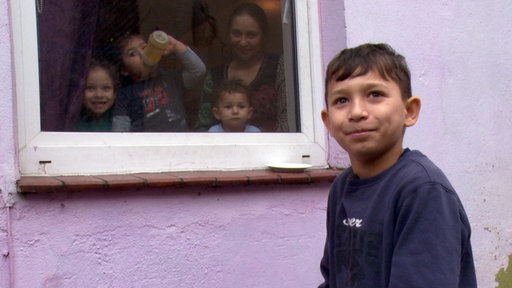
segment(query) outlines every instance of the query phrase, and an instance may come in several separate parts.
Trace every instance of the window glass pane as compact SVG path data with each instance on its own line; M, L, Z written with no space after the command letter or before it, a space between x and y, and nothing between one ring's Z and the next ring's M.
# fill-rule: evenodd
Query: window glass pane
M296 63L293 20L293 1L255 0L251 2L256 5L240 6L244 1L222 0L141 1L133 0L37 0L37 9L41 127L41 131L205 132L217 124L224 131L300 132L296 80ZM158 41L166 42L164 56L158 59ZM147 44L152 34L156 43L152 46ZM155 30L166 32L163 37L153 34ZM235 80L226 85L227 80Z

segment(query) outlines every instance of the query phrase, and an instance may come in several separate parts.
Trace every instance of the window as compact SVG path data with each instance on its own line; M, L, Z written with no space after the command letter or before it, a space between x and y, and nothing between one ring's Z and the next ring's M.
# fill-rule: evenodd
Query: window
M14 41L18 116L19 154L21 175L117 174L122 173L197 170L223 170L262 169L269 162L302 162L306 160L317 167L326 165L324 146L325 136L319 115L323 105L323 88L320 52L317 46L319 39L317 7L314 1L288 1L255 0L269 15L269 22L276 21L281 27L278 42L271 41L275 51L283 53L286 85L287 118L291 124L288 131L268 133L203 133L190 129L183 133L138 133L134 132L114 133L72 132L68 129L48 128L48 118L59 111L48 113L46 106L53 95L51 89L47 89L49 70L55 61L41 61L44 57L41 51L42 46L41 31L38 15L54 1L21 1L11 4ZM214 66L213 62L219 59L208 45L212 31L205 31L208 27L197 25L195 29L177 32L200 57L209 69ZM139 32L148 34L155 26L154 17L147 17L146 11L164 13L162 9L147 8L162 1L138 1ZM52 85L59 81L71 82L81 73L78 67L70 70L66 77L50 78ZM207 4L213 1L172 1L189 10L191 3ZM192 119L194 114L194 108L188 108L186 117ZM181 18L176 23L193 22L188 18ZM85 19L90 19L86 13L79 16ZM278 7L275 11L265 7ZM87 41L78 37L75 41ZM88 1L85 6L97 1ZM184 16L185 12L174 15ZM164 30L173 28L157 27ZM69 93L66 100L72 98Z

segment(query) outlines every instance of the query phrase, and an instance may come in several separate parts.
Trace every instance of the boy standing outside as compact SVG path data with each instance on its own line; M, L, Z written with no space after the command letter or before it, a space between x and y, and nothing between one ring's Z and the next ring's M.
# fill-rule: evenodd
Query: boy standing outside
M451 287L468 288L477 287L470 238L471 230L465 211L454 189L442 171L420 152L402 147L405 129L415 124L418 118L421 104L420 99L411 93L410 73L404 58L386 44L364 44L357 47L343 50L329 63L326 74L326 109L322 111L322 119L328 131L348 153L351 164L332 184L327 205L327 234L324 254L321 263L321 271L325 281L318 287L408 287Z

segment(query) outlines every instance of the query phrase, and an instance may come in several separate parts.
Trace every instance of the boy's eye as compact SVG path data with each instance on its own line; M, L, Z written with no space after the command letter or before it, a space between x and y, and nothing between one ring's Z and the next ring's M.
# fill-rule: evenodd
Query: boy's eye
M369 96L371 98L377 98L383 96L383 94L379 92L375 91L374 91L370 93Z
M128 56L131 57L138 56L138 52L135 50L129 50L127 53Z
M333 102L334 105L339 104L344 104L348 102L348 99L344 97L340 97L336 99Z

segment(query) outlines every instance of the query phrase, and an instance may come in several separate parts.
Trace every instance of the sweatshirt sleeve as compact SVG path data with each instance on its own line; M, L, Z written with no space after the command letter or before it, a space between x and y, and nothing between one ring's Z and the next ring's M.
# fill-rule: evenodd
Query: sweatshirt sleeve
M392 252L390 277L388 287L459 287L461 264L466 249L471 249L469 244L470 230L465 213L455 192L437 183L423 183L419 188L404 196L398 204L396 212L396 228L393 235L395 244Z
M183 67L182 75L184 84L186 89L190 89L194 87L202 78L206 72L206 67L204 63L190 47L187 47L186 51L182 53L177 54L178 59L182 63Z

